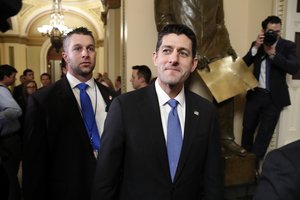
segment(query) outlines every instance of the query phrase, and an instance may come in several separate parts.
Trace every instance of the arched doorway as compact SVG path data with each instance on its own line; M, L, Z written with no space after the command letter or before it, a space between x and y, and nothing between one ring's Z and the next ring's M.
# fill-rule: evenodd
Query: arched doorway
M62 56L62 49L58 50L60 51L58 53L55 48L52 46L48 49L47 56L47 73L49 73L50 74L52 78L52 82L54 82L60 79L62 74L61 64Z

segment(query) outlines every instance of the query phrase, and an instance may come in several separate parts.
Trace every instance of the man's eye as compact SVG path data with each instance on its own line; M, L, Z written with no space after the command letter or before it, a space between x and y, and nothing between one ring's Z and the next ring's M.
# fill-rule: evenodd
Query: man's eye
M95 50L95 48L94 47L90 47L89 46L88 51L94 52Z
M186 52L182 51L181 53L180 51L180 55L184 57L188 57L190 55Z
M166 54L170 53L170 49L164 49L161 51L165 54Z

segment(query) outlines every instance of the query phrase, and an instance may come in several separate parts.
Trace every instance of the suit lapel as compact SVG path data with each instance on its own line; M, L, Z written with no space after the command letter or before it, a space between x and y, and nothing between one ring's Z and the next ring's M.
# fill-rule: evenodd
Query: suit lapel
M198 129L194 127L199 123L199 119L200 115L199 114L201 111L197 109L196 102L191 98L189 94L191 94L186 90L185 96L186 100L186 115L184 131L184 137L182 146L181 153L176 173L174 181L175 182L178 178L186 162L192 143L194 137L198 134L200 134L194 131Z
M104 86L96 81L94 82L97 84L98 88L99 89L102 96L106 104L106 106L105 111L108 112L109 107L114 97L114 95L110 94L108 89Z
M66 78L64 78L57 84L61 84L61 86L57 87L57 89L58 95L57 95L61 102L62 103L58 104L63 106L59 109L64 111L62 115L65 115L65 122L67 126L74 127L72 130L77 130L73 132L75 133L73 134L78 134L81 139L90 150L91 154L93 154L93 150L89 140L87 132L83 121L82 118L79 106L69 83Z
M153 84L146 88L145 87L147 95L142 99L141 99L137 105L141 113L141 120L142 124L145 124L145 128L146 134L152 134L147 138L151 138L149 142L151 142L154 150L157 152L157 158L161 164L162 168L162 169L167 176L171 179L169 168L167 151L166 146L166 142L164 134L162 125L159 105L156 91L155 90L155 84Z

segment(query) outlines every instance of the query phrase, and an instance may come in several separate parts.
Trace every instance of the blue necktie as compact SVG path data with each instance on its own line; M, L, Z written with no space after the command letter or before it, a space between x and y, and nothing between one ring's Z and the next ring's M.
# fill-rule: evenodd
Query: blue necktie
M88 85L84 83L81 83L76 86L80 89L80 97L81 109L83 118L88 134L90 141L94 150L94 151L98 151L100 147L100 138L96 122L95 117L94 111L92 105L90 98L86 91Z
M266 70L266 78L265 76L266 80L266 89L269 90L270 90L270 84L269 86L270 82L269 78L270 70L270 63L271 65L270 60L267 56L265 60Z
M168 116L167 131L167 148L169 164L170 171L172 179L173 182L175 175L180 155L182 144L182 133L179 119L177 111L177 106L178 102L174 99L170 99L167 103L172 107L171 111L170 111Z

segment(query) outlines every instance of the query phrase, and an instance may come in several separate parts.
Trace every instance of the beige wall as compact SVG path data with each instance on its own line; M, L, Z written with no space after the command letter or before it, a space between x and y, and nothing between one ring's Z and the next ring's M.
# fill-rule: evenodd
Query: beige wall
M105 28L105 33L106 39L104 42L104 49L105 47L104 56L104 62L103 60L104 65L102 69L101 73L106 72L108 72L109 77L111 78L113 82L118 75L121 75L121 58L120 54L121 50L121 36L120 38L121 22L120 9L110 9L107 15L107 19L108 21L112 21L115 23L108 23Z
M131 0L129 1L125 1L125 36L124 34L125 39L126 59L125 64L126 68L127 80L128 80L126 86L128 91L132 90L132 86L129 81L131 76L131 67L134 65L139 65L144 64L149 66L152 70L154 76L156 76L156 71L153 65L151 57L152 53L155 48L156 37L157 33L155 25L154 16L154 0Z
M41 71L41 68L45 68L46 70L46 66L41 66L42 64L40 62L40 57L41 47L33 46L28 46L27 49L27 63L24 63L25 67L31 69L34 71L35 78L35 82L36 80L38 87L40 84L40 77L39 79L40 74L45 72L47 71Z
M9 64L13 66L17 69L18 72L17 77L22 73L25 68L26 70L26 45L22 44L10 43L3 43L5 44L1 44L1 62L0 64ZM10 50L11 47L13 49L11 53ZM18 80L15 84L19 84Z

